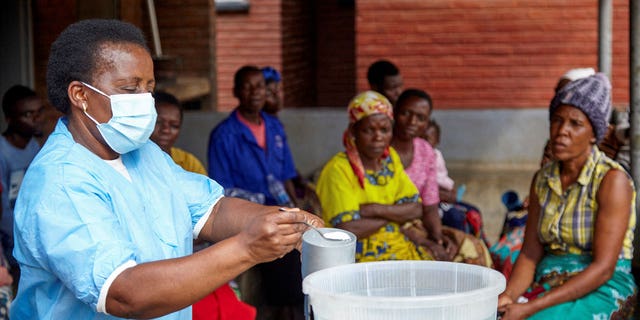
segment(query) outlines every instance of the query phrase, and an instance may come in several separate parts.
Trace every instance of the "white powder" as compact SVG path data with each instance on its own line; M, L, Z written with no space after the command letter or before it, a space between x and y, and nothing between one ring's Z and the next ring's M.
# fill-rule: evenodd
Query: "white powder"
M337 231L333 231L324 233L323 232L323 236L329 239L338 240L348 240L350 239L349 235L343 232Z

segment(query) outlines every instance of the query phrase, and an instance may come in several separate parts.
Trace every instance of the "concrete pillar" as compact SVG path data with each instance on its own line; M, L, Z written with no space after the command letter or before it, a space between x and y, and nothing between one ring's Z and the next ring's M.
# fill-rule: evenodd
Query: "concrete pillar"
M611 79L612 61L612 6L612 0L599 0L599 16L598 45L598 67L599 71L607 75L608 78Z
M636 0L629 0L630 12L630 37L629 41L630 45L630 114L631 136L631 163L632 175L636 185L636 193L640 195L640 97L640 2ZM640 237L640 228L636 227L634 246L636 254L634 256L634 267L640 268ZM640 200L636 195L636 221L640 220Z

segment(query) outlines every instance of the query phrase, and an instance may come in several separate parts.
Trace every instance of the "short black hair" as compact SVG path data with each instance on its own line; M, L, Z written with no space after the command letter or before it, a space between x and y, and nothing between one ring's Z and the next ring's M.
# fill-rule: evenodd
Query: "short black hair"
M14 109L19 102L27 98L33 97L37 97L36 92L30 88L22 85L14 85L6 91L3 97L2 102L2 106L3 112L5 117L9 117L13 115Z
M165 91L158 91L153 93L153 96L155 101L155 105L156 107L160 104L167 104L175 106L175 107L179 109L181 122L182 122L183 116L183 109L178 99L173 95Z
M411 97L416 97L421 98L427 101L429 104L430 111L434 110L433 109L433 104L432 99L429 94L425 91L419 89L412 88L404 90L398 98L394 107L394 113L397 113L397 110L398 106L402 105L405 101Z
M137 45L149 52L142 30L131 24L117 20L95 19L90 19L77 22L67 27L52 44L47 69L46 79L49 99L53 106L64 114L68 114L70 110L70 102L67 91L69 84L73 81L91 82L99 63L101 46L106 43L129 43Z
M246 76L247 75L251 73L260 73L262 76L262 70L256 66L252 65L245 65L237 70L234 76L234 89L233 87L234 92L242 87L243 82Z
M390 76L394 76L399 75L399 70L392 62L383 59L375 62L369 66L367 74L367 78L370 85L378 88L383 86L385 77Z

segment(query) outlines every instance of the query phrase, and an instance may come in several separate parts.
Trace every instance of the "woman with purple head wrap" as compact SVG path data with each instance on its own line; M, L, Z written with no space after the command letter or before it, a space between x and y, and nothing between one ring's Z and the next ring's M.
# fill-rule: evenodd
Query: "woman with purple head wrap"
M550 145L554 160L542 166L535 176L531 186L529 212L523 247L504 292L499 296L499 309L503 313L503 319L564 319L568 316L572 319L628 319L633 317L637 289L630 271L633 254L633 237L635 226L635 193L632 179L619 164L607 157L596 145L604 137L611 109L611 86L605 74L597 74L573 81L559 90L550 103Z

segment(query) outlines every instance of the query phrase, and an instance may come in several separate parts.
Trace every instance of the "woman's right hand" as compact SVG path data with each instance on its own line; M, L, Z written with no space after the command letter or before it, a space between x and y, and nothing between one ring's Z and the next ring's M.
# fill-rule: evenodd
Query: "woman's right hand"
M499 295L498 302L498 310L502 312L503 312L507 304L508 305L514 303L513 299L506 293L503 292L503 293Z
M498 311L501 315L500 320L523 320L529 317L535 313L532 308L532 305L528 303L511 303L504 305L501 309L499 306Z
M303 222L307 222L321 228L324 224L320 218L312 214L305 211L294 211L290 210L284 211L279 210L279 207L265 207L264 211L256 215L239 235L247 251L257 264L274 260L283 256L292 250L300 247L302 234L309 228Z
M450 261L454 260L448 255L447 251L443 245L439 244L438 243L431 240L426 240L424 244L424 245L431 253L434 259L438 261Z
M427 234L421 226L410 225L407 227L403 227L401 232L415 244L423 247L427 249L433 258L438 261L451 261L453 260L449 255L444 245L432 240L427 238Z

